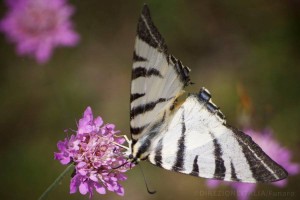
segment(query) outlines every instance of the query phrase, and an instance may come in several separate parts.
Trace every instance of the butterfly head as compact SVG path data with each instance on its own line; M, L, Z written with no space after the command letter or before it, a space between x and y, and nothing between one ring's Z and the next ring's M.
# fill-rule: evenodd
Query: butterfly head
M127 157L127 161L134 164L138 164L141 160L141 159L137 157L134 153L132 149L133 149L132 146L133 146L132 144L132 140L129 140L127 141L129 145L127 146L129 146L127 150L126 152L125 150L125 154L124 152L126 159Z
M129 154L131 155L128 155L128 161L131 163L135 164L135 165L139 163L141 160L142 159L133 156L133 154Z

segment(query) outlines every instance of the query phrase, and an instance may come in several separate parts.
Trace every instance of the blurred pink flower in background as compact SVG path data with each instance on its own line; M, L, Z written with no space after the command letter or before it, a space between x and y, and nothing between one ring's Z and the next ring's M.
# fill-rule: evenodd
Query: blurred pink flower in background
M74 8L67 4L67 0L6 0L6 3L9 9L4 18L0 22L0 31L6 35L9 41L16 44L16 50L19 55L29 55L35 58L40 63L46 63L50 58L54 48L61 46L75 46L79 40L79 35L74 31L72 22L70 20L71 15L74 13Z
M121 146L125 141L124 137L119 137L114 135L120 131L115 131L115 126L112 124L107 124L103 125L103 121L101 117L98 117L94 119L92 111L90 107L85 110L83 118L79 120L77 134L58 142L57 145L59 152L54 154L54 158L60 161L62 165L71 164L75 164L75 170L72 177L70 185L70 193L75 193L79 188L79 192L84 195L89 193L90 198L92 197L95 189L100 194L105 194L107 190L114 192L119 195L124 196L124 188L119 183L119 181L123 181L128 178L123 173L130 169L132 164L128 163Z
M286 148L281 146L278 141L276 141L270 129L267 129L261 132L257 132L251 129L247 129L243 132L247 134L264 150L264 152L268 155L275 161L279 164L288 172L290 176L298 174L300 170L300 165L295 163L291 162L292 155L291 151ZM255 191L256 187L256 184L249 183L229 182L225 182L217 180L207 180L207 185L211 188L215 188L222 184L228 185L235 189L237 193L238 200L246 200L250 198L251 193ZM287 183L287 179L271 183L273 185L280 187L284 187Z

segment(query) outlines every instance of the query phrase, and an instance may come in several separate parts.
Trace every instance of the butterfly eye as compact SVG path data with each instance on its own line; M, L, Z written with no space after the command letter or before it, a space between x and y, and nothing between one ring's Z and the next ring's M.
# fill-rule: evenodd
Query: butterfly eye
M129 159L133 159L133 155L131 153L128 157Z

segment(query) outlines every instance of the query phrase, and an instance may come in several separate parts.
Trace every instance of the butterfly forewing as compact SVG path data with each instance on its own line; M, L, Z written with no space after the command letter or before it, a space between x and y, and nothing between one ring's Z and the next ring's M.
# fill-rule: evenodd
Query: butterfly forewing
M143 10L138 23L137 33L134 50L131 89L131 110L130 117L131 135L134 142L141 137L146 132L147 128L153 126L153 124L160 120L168 113L177 97L181 94L183 87L189 83L189 76L188 78L189 69L183 66L180 61L167 53L167 47L162 37L153 23L151 19L148 7L144 6Z

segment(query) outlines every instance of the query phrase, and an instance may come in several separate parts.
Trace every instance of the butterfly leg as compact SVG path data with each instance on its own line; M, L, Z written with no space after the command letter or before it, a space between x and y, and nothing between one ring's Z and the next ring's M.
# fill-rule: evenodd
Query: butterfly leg
M114 144L127 150L131 149L128 147L115 142L111 142Z
M131 159L132 155L132 147L131 143L132 145L132 140L128 139L127 135L120 135L118 136L114 136L117 137L123 137L126 141L128 143L128 147L117 143L113 142L114 144L123 148L127 150L125 151L124 154L130 161L132 158Z
M127 142L129 147L119 144L115 142L112 143L116 144L118 146L119 146L127 150L127 151L131 150L131 145L132 141L128 139L127 135L119 135L114 137L123 137L126 141Z

